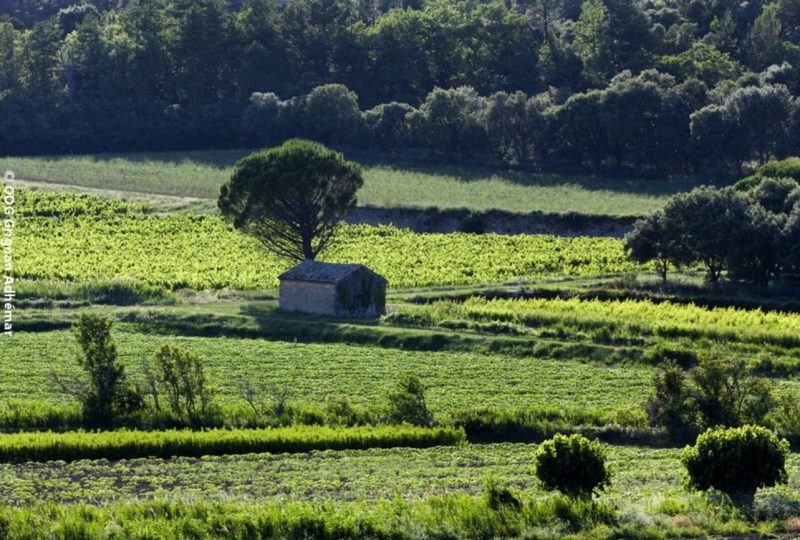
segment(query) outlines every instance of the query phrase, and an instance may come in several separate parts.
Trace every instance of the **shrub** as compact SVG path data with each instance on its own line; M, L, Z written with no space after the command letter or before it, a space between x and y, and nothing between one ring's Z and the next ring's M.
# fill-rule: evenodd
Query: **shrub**
M486 490L485 495L487 506L491 509L497 511L505 508L518 510L522 507L522 503L518 496L511 491L507 485L489 476L485 481Z
M558 490L573 498L590 498L594 492L603 488L610 483L610 473L606 467L604 449L598 441L591 441L577 434L569 436L559 434L542 443L534 454L535 474L546 490Z
M393 424L408 423L419 426L430 426L433 422L433 418L427 406L425 399L425 389L418 377L411 375L407 375L400 380L396 388L389 396L388 420Z
M324 415L327 424L337 426L337 425L352 426L366 422L368 415L362 410L353 405L350 399L346 396L329 396L325 404Z
M73 330L81 352L78 357L78 363L87 376L86 380L67 381L54 374L55 383L63 393L73 396L82 404L83 421L89 425L109 426L121 416L133 412L141 407L141 397L137 391L127 383L124 367L119 364L116 346L111 335L111 330L114 320L97 315L84 313Z
M796 437L800 436L800 402L795 396L788 394L781 394L776 400L776 407L770 416L771 421L770 425L776 428L782 435Z
M746 423L763 424L777 405L772 393L772 385L766 380L753 376L743 361L730 359L705 359L690 371L688 379L676 363L667 363L654 376L652 393L644 405L651 426L664 427L673 432L688 428L704 429L719 426L735 427Z
M789 157L782 160L771 160L759 166L755 173L763 178L791 178L800 182L800 157Z
M156 352L152 365L145 371L156 411L161 411L160 396L166 397L168 407L175 418L185 422L194 423L207 419L212 410L216 390L208 381L204 371L202 357L176 346L164 345Z
M686 427L689 421L691 411L687 403L689 390L683 370L676 364L672 362L667 362L653 375L653 392L646 401L645 408L650 425L656 427L664 427L671 431L678 431Z
M694 386L691 391L690 404L696 412L699 427L706 428L722 425L732 427L747 423L761 424L775 405L771 392L771 385L764 380L752 376L748 371L743 360L717 359L710 359L703 361L689 373Z
M743 504L751 504L757 489L785 482L787 478L785 462L789 452L789 443L785 440L781 440L771 431L763 427L747 425L739 428L723 428L707 431L699 436L694 447L686 447L681 457L681 461L689 474L689 486L701 490L713 488L728 494L734 501Z
M759 166L753 175L743 178L736 182L734 187L738 190L743 191L747 191L760 185L765 179L774 178L788 178L800 182L800 157L791 157L781 160L771 160Z
M645 361L654 365L660 365L666 362L674 362L684 369L688 369L698 364L698 358L697 353L691 350L666 346L661 343L655 347L647 350L644 356Z

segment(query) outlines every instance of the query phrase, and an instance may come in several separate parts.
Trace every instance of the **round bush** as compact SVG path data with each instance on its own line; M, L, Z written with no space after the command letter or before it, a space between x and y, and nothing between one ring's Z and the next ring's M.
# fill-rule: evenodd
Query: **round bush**
M534 458L536 475L546 490L558 490L571 497L589 498L597 490L610 484L610 474L605 465L605 453L601 444L597 441L591 441L579 435L566 436L560 434L542 443L536 451Z
M740 502L751 501L758 488L773 486L786 481L785 462L789 452L789 443L785 440L781 440L771 431L763 427L747 425L739 428L723 428L707 431L699 436L694 447L686 447L680 459L689 474L689 486L702 490L713 488L728 494L733 499Z

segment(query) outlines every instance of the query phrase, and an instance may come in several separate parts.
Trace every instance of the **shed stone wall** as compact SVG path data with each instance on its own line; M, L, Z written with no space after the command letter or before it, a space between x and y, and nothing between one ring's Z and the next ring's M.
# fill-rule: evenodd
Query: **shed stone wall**
M284 280L280 284L280 309L284 311L310 313L314 314L336 316L336 285L332 283Z
M343 317L378 317L383 314L385 310L386 282L382 277L368 270L364 269L353 273L340 281L337 286L336 307L337 315Z

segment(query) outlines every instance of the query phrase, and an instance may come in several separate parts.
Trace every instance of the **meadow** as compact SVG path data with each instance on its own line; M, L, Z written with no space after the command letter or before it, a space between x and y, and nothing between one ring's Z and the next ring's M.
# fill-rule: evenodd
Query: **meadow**
M325 450L306 453L261 453L221 456L125 459L119 461L91 460L0 464L0 497L14 504L64 500L70 503L109 503L116 500L155 499L255 502L266 499L315 502L370 501L389 500L399 497L418 499L458 493L481 495L486 477L502 478L514 489L532 496L545 494L532 475L532 459L536 444L501 444L442 446L430 448L374 448L362 450ZM683 488L678 449L658 449L631 446L610 448L609 463L614 471L614 483L600 499L620 506L635 506L652 511L663 499L689 499L695 495ZM800 489L800 457L793 456L787 466L791 477L787 486L762 492L761 496Z
M364 165L364 186L358 193L359 205L384 208L467 208L477 211L496 209L519 213L538 211L553 213L572 212L595 215L640 215L662 206L671 195L692 188L694 181L681 179L671 180L647 178L615 179L586 176L569 176L450 165L422 165L401 160L380 161L371 156L345 155ZM142 154L0 158L0 168L14 171L19 178L110 190L158 194L216 200L220 187L229 177L234 163L249 151L243 150L172 153L146 153Z
M427 387L427 400L433 413L443 418L457 411L477 406L507 409L536 407L597 410L607 412L638 407L648 392L652 370L644 366L607 366L564 360L551 360L468 353L403 351L378 347L337 344L306 344L254 339L157 336L119 331L115 335L121 359L135 380L142 381L143 367L162 343L177 345L203 355L209 379L219 387L221 402L229 407L246 407L239 389L244 380L263 387L276 386L287 390L293 404L322 407L329 397L344 395L360 406L383 403L386 395L403 373L418 375ZM49 376L54 371L63 375L77 373L76 356L78 352L73 335L68 330L36 333L21 333L5 340L3 352L7 362L0 363L0 400L24 401L31 400L55 406L70 404L70 399L55 392ZM609 385L620 391L607 392Z

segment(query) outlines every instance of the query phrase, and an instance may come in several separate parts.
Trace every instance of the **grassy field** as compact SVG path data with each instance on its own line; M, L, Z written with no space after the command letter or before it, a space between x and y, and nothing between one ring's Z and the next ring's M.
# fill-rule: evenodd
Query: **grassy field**
M358 195L360 206L429 208L468 208L478 211L493 209L522 213L537 211L557 213L570 212L607 215L640 215L663 205L669 196L693 187L693 182L686 180L643 179L612 179L527 173L470 167L383 162L363 158L365 185ZM248 151L206 151L200 152L49 157L12 157L0 159L2 170L12 170L21 178L126 192L146 192L202 199L216 199L220 187L229 177L232 165Z
M284 521L293 515L294 528L307 529L288 537L377 536L373 533L343 533L356 523L366 526L365 510L384 515L383 522L401 530L402 537L415 537L414 531L425 537L518 537L520 533L500 532L522 520L526 537L545 538L585 537L566 535L597 526L594 520L608 522L588 538L662 538L666 535L683 537L718 533L793 530L794 524L789 518L799 507L800 465L797 456L790 457L788 486L760 491L755 501L755 517L767 521L757 525L732 508L708 502L703 496L683 489L677 450L656 450L631 447L610 449L609 460L614 475L612 486L593 503L594 519L583 517L578 505L549 500L535 483L531 470L534 445L502 444L421 449L383 449L286 455L254 454L246 456L136 460L33 463L0 466L0 495L7 505L25 505L51 501L61 504L87 503L101 507L123 501L127 510L112 521L118 531L121 526L147 527L147 522L165 512L174 520L184 520L185 512L167 507L166 501L195 504L224 503L227 508L188 511L197 522L193 527L182 527L181 535L202 530L199 523L218 524L217 534L227 537L245 537L235 532L244 522L242 515L229 526L221 526L238 505L280 505ZM502 479L529 503L519 510L478 508L484 500L486 478ZM158 501L147 514L137 519L134 508L138 500ZM71 530L102 521L86 510ZM309 511L338 523L333 534L310 516ZM442 514L438 520L420 508L406 507L422 503L437 508ZM59 514L49 510L37 518L42 525ZM439 530L421 533L430 520L436 522ZM316 505L297 516L298 504ZM499 529L486 523L495 518L506 525ZM548 511L531 505L549 504L559 506ZM145 537L162 538L154 530ZM447 497L461 497L459 504ZM266 519L257 520L264 528ZM605 509L606 517L597 516Z
M417 374L427 387L429 405L435 415L448 415L458 410L481 406L503 409L533 407L560 407L608 411L639 406L648 391L652 370L646 366L612 367L581 363L576 361L528 359L470 353L416 352L365 346L290 343L251 339L165 337L117 331L117 343L121 358L136 380L141 380L144 363L163 342L179 345L202 355L211 381L220 387L222 401L229 406L246 406L238 391L242 382L248 380L257 384L284 387L289 391L291 402L322 407L329 396L346 395L357 405L379 405L403 373ZM41 333L21 333L4 341L4 362L0 364L0 400L32 400L55 405L70 403L69 399L54 392L49 376L51 372L75 373L77 349L73 335L67 330ZM617 388L616 392L608 392L609 387Z
M0 464L0 498L12 504L52 501L105 503L131 499L212 500L231 502L254 502L266 499L290 501L377 501L397 498L418 499L457 493L481 494L486 477L504 478L514 489L532 495L544 495L532 473L532 459L536 445L503 443L414 449L406 448L330 451L316 451L304 454L258 454L195 458L108 460L17 464ZM633 447L610 447L609 463L615 476L612 486L601 499L622 506L634 506L652 511L664 499L688 499L693 495L683 487L678 449L653 449ZM800 489L800 456L794 455L788 464L789 482L788 487L763 491L761 497L780 491Z

